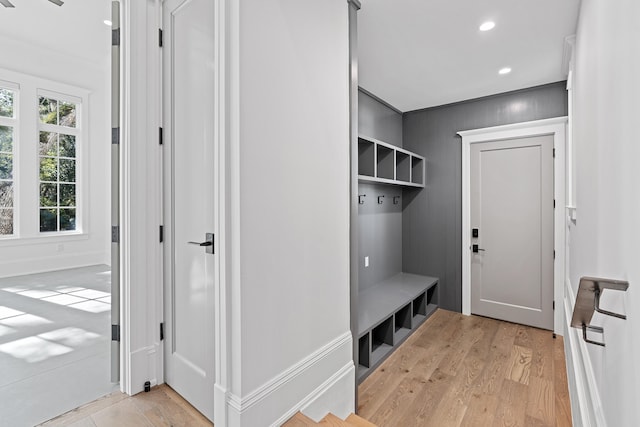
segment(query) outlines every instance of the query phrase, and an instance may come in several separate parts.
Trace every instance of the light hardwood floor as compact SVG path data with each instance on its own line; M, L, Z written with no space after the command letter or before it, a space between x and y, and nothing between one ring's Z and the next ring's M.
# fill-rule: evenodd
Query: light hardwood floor
M439 310L426 322L359 387L359 415L381 427L438 426L509 427L572 426L562 337L553 340L552 332L476 316L467 316L443 310ZM84 406L48 422L44 426L104 427L151 426L209 426L213 425L169 387L162 384L149 392L130 397L118 392Z
M572 426L562 337L553 339L552 332L476 316L467 316L439 309L393 354L359 386L359 415L381 427L438 426L492 426Z
M214 425L167 385L161 385L153 388L149 393L140 393L131 397L119 392L113 393L47 422L41 425L49 427L57 426L74 427L117 427L183 426L187 427L212 426Z

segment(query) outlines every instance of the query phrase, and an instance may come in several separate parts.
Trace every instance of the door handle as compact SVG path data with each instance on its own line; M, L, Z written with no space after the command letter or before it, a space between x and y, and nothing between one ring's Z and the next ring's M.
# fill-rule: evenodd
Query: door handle
M214 234L212 233L206 233L206 240L203 242L196 242L190 241L186 243L190 244L195 245L202 247L206 247L206 253L209 254L214 254Z
M475 244L472 245L472 250L474 253L478 253L480 251L485 251L485 249L481 248L479 248L479 245Z

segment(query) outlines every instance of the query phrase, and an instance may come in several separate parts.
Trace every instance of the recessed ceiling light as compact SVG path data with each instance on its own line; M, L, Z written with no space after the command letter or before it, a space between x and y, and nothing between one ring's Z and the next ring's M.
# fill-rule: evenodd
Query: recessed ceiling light
M479 30L482 31L488 31L494 28L495 27L495 23L491 21L487 21L480 25Z
M508 67L505 67L499 70L499 74L504 75L509 73L513 70L512 69Z
M103 21L105 25L110 26L112 26L112 22L109 20L105 20Z

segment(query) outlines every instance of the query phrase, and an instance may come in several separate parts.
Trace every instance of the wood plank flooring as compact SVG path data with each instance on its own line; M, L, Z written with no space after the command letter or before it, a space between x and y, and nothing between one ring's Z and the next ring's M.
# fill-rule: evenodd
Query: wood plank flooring
M358 415L381 427L408 426L430 427L467 426L480 427L571 426L571 416L562 336L553 340L552 332L476 316L466 316L440 309L415 332L409 339L360 385Z
M130 397L120 392L116 392L88 404L40 425L50 427L58 426L73 427L125 427L186 426L193 427L206 426L210 427L214 425L167 385L161 385L153 388L149 393L141 393Z

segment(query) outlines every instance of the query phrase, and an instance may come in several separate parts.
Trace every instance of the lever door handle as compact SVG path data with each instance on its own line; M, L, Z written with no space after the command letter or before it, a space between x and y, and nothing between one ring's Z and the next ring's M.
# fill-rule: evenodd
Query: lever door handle
M213 241L197 242L190 241L186 243L190 244L197 245L202 247L211 246L213 245Z
M214 234L212 233L206 233L206 240L203 242L197 242L191 241L187 242L188 244L195 245L206 248L206 253L209 254L214 254Z
M474 253L478 253L480 251L485 251L485 249L481 248L479 248L479 245L475 244L472 245L472 250Z

